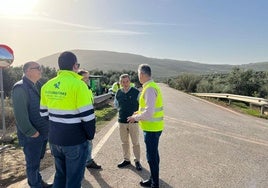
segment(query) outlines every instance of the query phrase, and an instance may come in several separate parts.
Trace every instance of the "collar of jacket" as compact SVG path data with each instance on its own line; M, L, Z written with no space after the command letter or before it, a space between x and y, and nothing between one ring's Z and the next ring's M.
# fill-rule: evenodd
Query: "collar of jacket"
M61 76L64 75L68 76L72 76L76 78L81 80L81 79L84 77L80 75L73 71L67 70L59 70L57 74L58 76L61 75Z

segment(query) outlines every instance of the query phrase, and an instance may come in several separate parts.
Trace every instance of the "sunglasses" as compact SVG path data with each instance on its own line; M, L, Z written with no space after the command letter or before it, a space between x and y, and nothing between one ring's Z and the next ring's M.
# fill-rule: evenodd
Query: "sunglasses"
M36 66L38 67L34 67L30 68L31 70L35 69L41 71L42 67L41 69L41 66Z
M78 63L76 63L78 69L80 66L80 64Z

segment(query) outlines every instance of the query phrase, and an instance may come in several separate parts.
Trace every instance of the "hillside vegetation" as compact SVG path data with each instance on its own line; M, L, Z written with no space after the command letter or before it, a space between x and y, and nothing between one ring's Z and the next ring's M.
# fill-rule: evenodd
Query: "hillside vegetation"
M130 70L136 71L139 64L144 63L150 64L152 68L154 78L163 78L172 77L180 75L184 73L204 74L221 73L227 73L231 71L234 65L229 65L203 64L195 62L189 61L184 61L167 59L163 59L151 58L139 55L132 54L107 51L83 50L70 50L77 55L79 63L81 64L81 67L91 71L94 70L110 71L111 70L117 71ZM57 60L59 53L57 53L40 59L39 58L38 62L45 66L47 66L58 69ZM243 68L252 69L256 71L263 71L268 70L268 62L264 62L260 63L252 63L243 65L239 65Z

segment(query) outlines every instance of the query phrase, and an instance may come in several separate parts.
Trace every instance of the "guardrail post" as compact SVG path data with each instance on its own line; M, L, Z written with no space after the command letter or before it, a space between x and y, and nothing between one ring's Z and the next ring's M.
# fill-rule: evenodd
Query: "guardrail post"
M261 115L265 114L264 113L265 106L263 104L261 107Z

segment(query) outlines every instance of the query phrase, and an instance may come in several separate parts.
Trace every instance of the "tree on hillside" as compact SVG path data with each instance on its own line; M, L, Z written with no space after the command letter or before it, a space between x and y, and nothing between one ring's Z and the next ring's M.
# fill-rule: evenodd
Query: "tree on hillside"
M10 67L3 69L3 82L4 96L6 97L10 97L12 88L15 83L21 79L23 74L22 67L22 66L18 67Z
M100 70L92 70L91 72L90 70L90 75L95 75L102 76L101 82L102 88L103 89L108 89L114 82L119 80L120 75L126 73L130 75L132 83L133 82L138 88L140 83L139 84L138 76L136 71L127 70L119 71L110 71L106 72L106 73ZM21 79L23 74L22 67L22 66L18 67L10 67L3 69L3 79L4 87L3 85L5 97L10 97L11 91L14 84ZM55 68L51 68L47 66L42 66L42 77L40 81L43 83L57 75L57 71Z
M45 83L45 82L54 77L57 75L57 70L55 68L51 68L47 66L48 67L42 66L41 65L42 69L42 75L41 82Z
M204 75L203 74L202 79L197 85L197 87L196 92L205 93L220 93L229 92L229 86L226 80L227 75L225 74L212 74L208 75Z
M227 79L230 86L230 92L234 94L249 96L258 96L259 94L259 92L266 79L266 74L260 72L258 73L255 72L251 69L245 71L245 70L238 68L240 67L235 67L231 72L228 77Z
M22 66L18 66L20 67L10 67L3 69L3 83L4 93L5 97L10 97L12 88L14 84L22 78L23 74ZM42 77L40 81L44 83L48 80L56 76L56 72L55 68L46 67L42 66Z
M268 94L268 72L261 71L259 72L255 72L255 74L253 82L255 82L258 87L258 92L254 92L254 94L252 96L256 97L267 98Z
M240 69L239 67L234 67L230 73L226 74L227 73L221 74L214 74L204 75L200 76L201 80L199 80L199 76L187 74L182 75L175 78L169 78L167 82L169 86L179 90L190 92L194 92L194 87L190 87L195 85L196 82L196 92L205 93L229 93L248 96L259 97L264 98L268 98L268 72L260 71L256 72L251 69L247 70Z
M201 80L201 76L193 74L185 73L179 76L174 79L170 79L168 80L168 84L176 89L188 92L195 92L197 87L197 85Z

